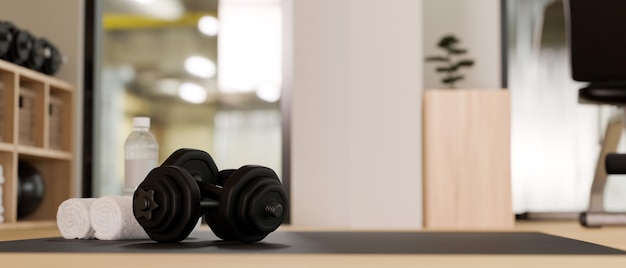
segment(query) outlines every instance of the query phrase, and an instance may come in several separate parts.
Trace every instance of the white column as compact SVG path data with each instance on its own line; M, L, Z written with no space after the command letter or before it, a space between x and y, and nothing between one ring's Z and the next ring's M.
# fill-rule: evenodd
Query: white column
M286 35L292 42L286 59L291 59L292 75L285 78L285 88L291 92L291 139L292 223L298 226L322 226L372 228L416 228L421 226L421 104L422 82L422 1L406 0L387 1L365 0L344 0L296 1L290 0L285 6L286 15L292 18L292 28Z

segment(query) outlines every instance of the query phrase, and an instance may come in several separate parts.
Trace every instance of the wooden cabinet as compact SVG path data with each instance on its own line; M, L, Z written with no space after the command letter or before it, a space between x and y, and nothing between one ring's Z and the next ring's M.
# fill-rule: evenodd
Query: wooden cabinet
M4 61L0 61L0 165L2 165L5 182L2 186L2 203L5 209L4 216L5 223L29 222L34 221L50 221L55 219L57 208L61 202L70 197L72 193L75 160L73 155L74 111L73 99L75 95L75 90L73 86L56 78ZM19 184L18 173L18 165L20 161L26 162L33 167L40 173L45 185L43 199L41 203L33 213L18 219L17 213Z

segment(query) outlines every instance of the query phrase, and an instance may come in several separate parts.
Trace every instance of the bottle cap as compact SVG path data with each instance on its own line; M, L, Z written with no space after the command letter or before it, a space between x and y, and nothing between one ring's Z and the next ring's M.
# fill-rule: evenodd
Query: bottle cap
M148 117L134 117L133 120L133 127L144 128L149 128L150 126L150 118Z

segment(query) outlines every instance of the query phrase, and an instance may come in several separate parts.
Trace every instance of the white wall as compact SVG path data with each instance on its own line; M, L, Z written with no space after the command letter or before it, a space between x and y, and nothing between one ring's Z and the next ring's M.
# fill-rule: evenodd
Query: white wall
M322 226L368 228L417 228L421 226L421 104L422 82L422 2L412 0L381 1L373 0L336 0L300 1L288 0L285 5L285 15L293 21L286 36L286 59L292 75L285 78L284 87L290 91L292 102L291 125L291 142L292 224L299 226Z
M475 60L475 65L462 73L467 78L458 84L457 88L501 88L501 57L500 0L423 0L424 17L424 56L430 56L443 54L436 46L441 37L447 34L453 34L461 40L460 46L469 50L468 55ZM424 65L424 88L444 88L440 81L441 76L435 72L435 63L429 62Z
M37 36L46 38L58 47L58 48L68 59L55 76L74 85L76 89L74 108L76 112L76 121L74 151L76 159L82 159L82 122L83 76L84 12L84 0L59 0L51 1L29 0L0 0L0 20L13 22L17 27L25 29ZM81 181L75 178L74 195L79 195ZM81 174L81 164L77 162L74 174Z

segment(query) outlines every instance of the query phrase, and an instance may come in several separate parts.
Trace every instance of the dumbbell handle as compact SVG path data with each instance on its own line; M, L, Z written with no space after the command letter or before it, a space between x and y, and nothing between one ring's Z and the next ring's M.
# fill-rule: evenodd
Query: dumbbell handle
M219 208L219 201L215 201L220 199L223 190L224 189L220 186L205 182L196 180L197 185L202 193L202 196L210 198L201 201L200 206L201 210L205 212L210 210ZM284 212L283 206L278 203L272 202L267 204L265 208L264 214L269 217L277 218L281 217Z
M205 182L197 180L196 181L196 182L202 194L202 196L205 196L215 200L220 200L220 198L222 194L223 188L220 186Z
M200 202L200 206L201 210L206 211L219 208L219 202L214 200L203 200Z
M205 212L211 210L219 208L219 201L223 188L220 186L205 182L196 180L196 181L203 196L210 198L210 199L201 200L200 205L201 210ZM266 205L264 212L266 216L271 217L278 218L282 216L284 209L282 205L278 203L273 202Z

